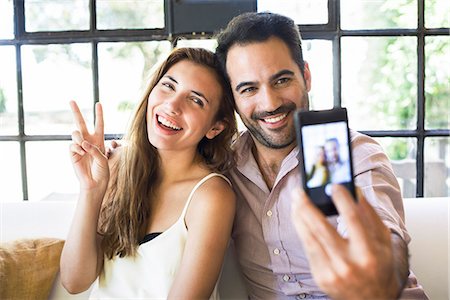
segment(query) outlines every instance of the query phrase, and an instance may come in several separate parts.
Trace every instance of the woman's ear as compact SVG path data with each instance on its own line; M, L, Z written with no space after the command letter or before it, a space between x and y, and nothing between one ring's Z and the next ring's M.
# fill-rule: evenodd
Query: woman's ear
M212 127L206 134L205 136L209 139L213 139L214 138L218 135L225 129L226 125L224 121L217 121Z

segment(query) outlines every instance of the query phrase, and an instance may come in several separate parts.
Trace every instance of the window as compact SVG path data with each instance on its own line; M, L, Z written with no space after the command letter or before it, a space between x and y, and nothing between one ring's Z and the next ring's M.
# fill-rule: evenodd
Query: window
M38 200L72 198L78 186L68 155L68 147L73 124L68 101L76 99L89 124L93 123L95 101L102 101L105 111L106 139L118 138L124 131L133 106L139 99L141 88L152 66L168 53L173 46L198 46L214 50L217 41L211 39L213 32L205 32L171 35L167 23L172 21L164 8L171 0L64 0L5 0L0 2L0 125L0 180L2 184L0 201ZM449 105L450 93L450 40L449 27L450 2L446 0L361 1L357 0L256 0L257 10L284 14L294 19L299 26L303 39L304 57L309 63L312 74L311 107L315 109L326 109L335 106L348 107L351 127L375 137L384 148L391 160L405 197L450 195L450 137Z

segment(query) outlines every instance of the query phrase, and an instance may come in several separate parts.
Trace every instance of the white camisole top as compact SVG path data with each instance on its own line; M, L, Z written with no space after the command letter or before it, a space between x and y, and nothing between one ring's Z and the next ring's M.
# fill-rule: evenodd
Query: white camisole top
M215 176L221 177L231 185L230 181L223 175L215 173L211 173L199 181L192 190L187 200L184 208L178 220L165 231L153 239L144 243L139 246L135 257L122 257L117 256L110 260L105 257L103 269L98 279L98 285L93 288L90 299L120 298L125 299L166 299L168 295L174 279L180 266L187 238L187 229L185 223L185 217L187 209L196 190L206 181ZM217 283L210 299L219 299Z

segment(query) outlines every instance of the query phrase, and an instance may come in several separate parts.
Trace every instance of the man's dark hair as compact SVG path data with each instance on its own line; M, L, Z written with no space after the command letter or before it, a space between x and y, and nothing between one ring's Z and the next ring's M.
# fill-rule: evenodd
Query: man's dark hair
M242 14L233 18L229 23L225 29L216 36L218 44L216 49L216 53L223 71L228 77L226 70L226 62L229 49L235 44L244 45L256 42L262 42L267 40L272 37L276 37L282 40L287 45L294 60L299 67L303 76L304 73L304 62L302 52L301 37L297 26L293 20L287 17L277 14L266 12L256 13L252 12Z

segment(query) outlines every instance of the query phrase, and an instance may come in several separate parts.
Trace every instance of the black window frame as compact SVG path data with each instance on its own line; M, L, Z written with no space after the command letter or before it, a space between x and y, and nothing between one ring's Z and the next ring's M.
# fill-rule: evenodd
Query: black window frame
M24 0L13 0L14 8L14 39L0 39L0 46L11 45L15 47L18 112L18 135L0 135L0 142L9 141L19 142L23 200L28 200L28 183L26 159L26 142L33 141L65 141L71 139L70 135L26 135L24 129L24 112L23 105L21 47L27 45L63 44L72 43L90 43L92 47L93 105L99 100L98 56L97 47L99 42L124 42L157 41L169 40L174 47L180 37L188 39L211 38L215 32L206 32L176 35L169 32L168 27L158 29L100 30L96 29L96 1L89 0L90 20L90 30L25 32L25 9ZM333 102L335 107L340 107L342 103L341 92L341 38L346 37L393 37L408 36L417 38L417 122L415 130L370 130L361 132L373 137L415 138L417 142L416 163L416 197L424 197L425 139L429 137L450 137L450 129L425 129L425 37L430 36L450 36L450 28L437 28L429 29L425 27L425 0L417 0L417 27L413 29L381 29L359 30L342 30L340 26L340 0L328 0L328 23L316 25L299 25L303 40L317 39L328 40L332 42L333 69ZM108 140L118 138L118 134L109 134L104 137ZM165 16L166 25L170 18L170 14ZM165 6L170 0L165 0Z

